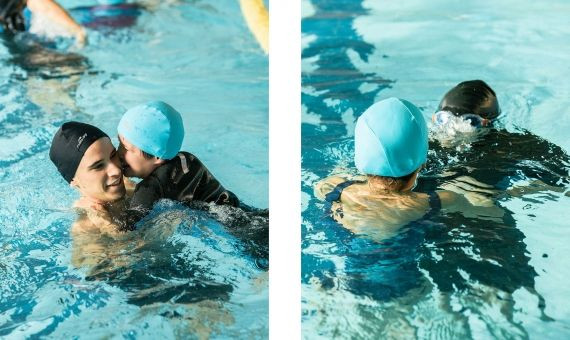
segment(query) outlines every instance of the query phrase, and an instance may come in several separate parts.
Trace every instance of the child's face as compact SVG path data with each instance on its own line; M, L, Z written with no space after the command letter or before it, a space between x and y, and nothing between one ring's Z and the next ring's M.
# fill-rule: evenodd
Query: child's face
M145 178L150 175L159 164L160 161L154 157L149 159L145 158L141 150L132 144L121 135L119 133L119 138L120 144L118 150L119 155L123 168L124 175L128 177L132 177Z

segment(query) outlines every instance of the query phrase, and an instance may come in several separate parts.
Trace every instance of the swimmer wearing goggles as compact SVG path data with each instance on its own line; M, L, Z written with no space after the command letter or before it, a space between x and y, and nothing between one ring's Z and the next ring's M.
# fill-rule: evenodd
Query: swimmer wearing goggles
M435 124L439 126L447 124L451 120L461 119L469 122L471 126L477 128L489 126L491 124L491 120L487 119L475 114L466 114L456 115L449 111L438 111L432 116L432 120Z
M481 80L468 80L460 83L448 91L444 96L439 104L436 112L432 117L433 122L439 126L449 123L449 122L468 121L470 125L476 128L490 126L493 120L500 116L501 110L495 93L488 84Z

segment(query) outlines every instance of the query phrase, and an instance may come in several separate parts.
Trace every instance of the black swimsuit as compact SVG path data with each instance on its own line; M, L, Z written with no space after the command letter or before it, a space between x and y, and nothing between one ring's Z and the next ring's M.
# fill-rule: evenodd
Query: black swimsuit
M325 200L331 204L331 206L333 202L340 202L341 196L344 189L353 184L359 184L366 183L366 181L358 180L348 180L335 186L335 187L332 191L325 195ZM441 199L435 191L427 193L429 196L429 206L430 208L426 214L421 218L417 221L429 219L438 213L441 209ZM340 216L342 217L342 211L339 211Z

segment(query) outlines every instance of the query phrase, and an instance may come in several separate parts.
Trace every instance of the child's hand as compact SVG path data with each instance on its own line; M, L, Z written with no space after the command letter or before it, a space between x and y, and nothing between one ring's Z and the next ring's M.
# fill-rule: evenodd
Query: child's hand
M528 182L524 185L515 185L507 189L506 191L510 196L517 197L521 197L525 195L548 191L559 192L563 192L566 190L561 187L557 187L549 185L540 180L536 179L537 180L532 180ZM568 197L568 192L566 194Z
M128 178L129 177L123 176L123 180L126 190L126 194L128 197L132 197L133 194L137 184Z

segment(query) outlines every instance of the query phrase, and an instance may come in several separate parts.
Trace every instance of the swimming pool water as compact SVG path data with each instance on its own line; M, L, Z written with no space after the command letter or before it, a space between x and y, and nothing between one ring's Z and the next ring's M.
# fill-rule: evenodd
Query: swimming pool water
M14 42L0 43L0 250L0 336L64 338L97 338L113 336L128 338L266 338L268 328L268 299L267 272L259 269L250 250L239 235L202 213L166 202L160 204L142 229L114 243L107 240L72 240L69 231L76 214L69 208L79 195L63 181L49 160L48 151L52 136L64 121L77 120L94 124L111 135L116 146L116 127L122 114L127 108L148 100L160 99L169 103L182 113L186 131L183 149L196 154L221 182L247 204L261 208L268 207L268 74L268 61L245 25L237 1L146 1L149 7L141 12L134 25L115 30L90 29L88 46L78 51L65 40L43 41L42 49L34 45L35 38L27 34L19 35ZM66 7L89 6L97 2L60 1ZM229 217L231 212L220 211L221 216ZM49 29L39 26L34 31ZM82 247L83 241L93 246Z
M422 2L308 0L302 2L302 328L304 338L365 338L373 336L385 338L564 338L570 334L570 310L565 302L570 294L564 278L568 276L569 234L566 230L569 204L568 187L570 141L566 132L570 126L566 107L569 90L566 71L570 56L566 15L570 9L566 2L553 0L539 5L528 1ZM426 225L407 228L392 239L380 241L348 231L328 217L327 206L313 196L313 184L334 172L354 172L352 137L356 118L375 101L393 96L407 99L419 106L428 120L446 91L457 83L471 79L484 79L497 93L503 113L497 125L499 131L457 148L440 147L432 136L427 168L422 175L417 190L429 191L460 174L469 175L502 191L513 185L531 185L536 178L551 185L548 189L521 197L503 193L497 197L497 203L506 213L501 221L492 221L464 217L459 214L442 214Z

